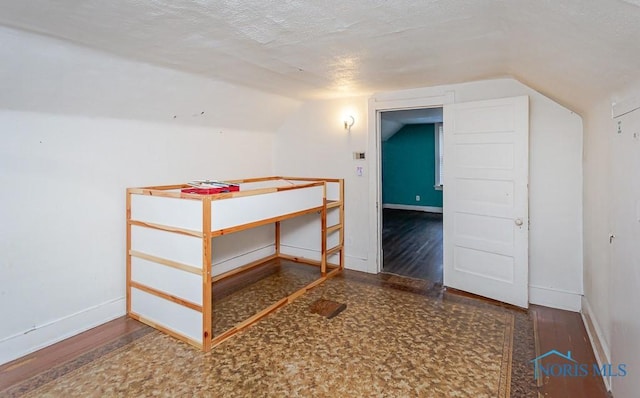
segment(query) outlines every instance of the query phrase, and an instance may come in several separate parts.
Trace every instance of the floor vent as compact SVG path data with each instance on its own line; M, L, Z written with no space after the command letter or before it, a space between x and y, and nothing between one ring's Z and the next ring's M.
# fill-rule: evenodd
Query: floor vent
M310 312L326 317L328 320L336 316L346 309L346 304L340 303L330 300L323 299L319 299L310 305Z

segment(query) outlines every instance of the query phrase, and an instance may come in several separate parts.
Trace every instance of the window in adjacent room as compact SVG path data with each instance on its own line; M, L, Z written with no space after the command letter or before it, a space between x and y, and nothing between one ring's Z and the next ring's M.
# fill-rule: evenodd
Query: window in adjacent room
M443 123L435 123L435 163L435 183L434 188L438 190L442 190L443 186Z

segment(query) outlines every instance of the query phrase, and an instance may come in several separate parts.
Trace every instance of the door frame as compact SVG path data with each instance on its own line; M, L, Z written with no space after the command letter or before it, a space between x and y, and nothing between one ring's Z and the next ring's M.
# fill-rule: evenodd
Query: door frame
M368 258L375 261L368 261L368 272L377 274L382 271L382 191L381 180L382 176L380 116L381 112L389 111L441 107L455 103L455 95L453 91L446 91L438 95L416 95L415 91L406 91L403 92L374 94L369 100L368 109L368 119L369 133L368 137L369 167L369 186L373 188L369 189L369 208L368 212L369 226L369 239ZM443 128L447 127L443 123Z

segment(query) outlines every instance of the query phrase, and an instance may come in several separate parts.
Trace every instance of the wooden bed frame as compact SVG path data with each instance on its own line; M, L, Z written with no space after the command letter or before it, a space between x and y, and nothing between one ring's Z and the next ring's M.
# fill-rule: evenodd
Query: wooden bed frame
M344 270L344 179L280 177L265 177L230 181L240 185L240 191L209 195L181 193L187 185L157 186L127 189L126 204L127 231L126 263L127 315L201 349L207 351L278 308L291 302L305 292ZM212 283L251 269L277 258L319 266L319 278L299 290L280 300L217 336L212 336L213 310ZM235 267L218 275L212 275L212 245L215 238L269 224L274 224L273 250L268 256ZM317 257L288 254L281 242L283 221L315 213L320 215L321 240ZM334 221L328 226L328 218Z

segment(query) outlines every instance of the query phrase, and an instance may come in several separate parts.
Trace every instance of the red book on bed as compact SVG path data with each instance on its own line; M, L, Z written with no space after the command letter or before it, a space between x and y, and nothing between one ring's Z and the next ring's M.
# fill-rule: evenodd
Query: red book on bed
M239 184L225 183L227 182L204 180L198 180L187 183L190 187L181 189L181 193L204 194L216 194L230 192L235 192L240 190Z

